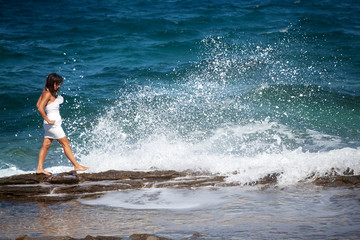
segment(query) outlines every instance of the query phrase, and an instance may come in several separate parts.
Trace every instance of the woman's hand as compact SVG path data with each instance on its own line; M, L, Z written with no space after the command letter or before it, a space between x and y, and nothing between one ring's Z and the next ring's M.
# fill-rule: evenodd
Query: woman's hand
M54 123L55 125L56 120L50 120L46 122L48 122L48 123L53 125Z

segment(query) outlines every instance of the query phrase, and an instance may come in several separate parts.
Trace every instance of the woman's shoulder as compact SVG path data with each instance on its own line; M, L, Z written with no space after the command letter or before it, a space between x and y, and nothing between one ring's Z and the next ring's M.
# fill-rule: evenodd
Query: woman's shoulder
M44 89L42 93L42 97L49 98L51 97L51 94L49 90L48 89Z
M41 99L42 99L47 102L50 101L51 101L52 97L53 99L51 92L47 90L43 90L41 97Z
M49 101L51 98L51 93L45 89L46 90L43 90L40 96L36 105L37 107L41 107L40 106L42 103L46 105Z

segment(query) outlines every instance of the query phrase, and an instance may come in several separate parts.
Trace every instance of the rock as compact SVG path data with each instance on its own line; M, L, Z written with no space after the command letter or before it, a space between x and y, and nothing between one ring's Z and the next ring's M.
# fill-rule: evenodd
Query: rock
M81 181L99 181L112 180L129 179L131 173L128 171L121 171L109 170L109 171L97 173L83 173L79 175Z
M137 180L135 179L148 180L167 180L185 175L184 173L180 173L175 171L168 170L170 171L155 171L151 172L133 171L123 171L109 170L109 171L97 173L83 173L78 175L81 181L96 181L113 180L130 179Z
M2 178L0 178L0 185L23 184L36 184L42 182L43 179L47 178L49 178L44 175L29 174L25 174L23 175L16 175L8 177Z
M125 181L121 182L114 182L102 184L86 184L81 185L81 184L68 187L65 186L54 189L53 193L58 194L77 194L90 193L103 192L119 190L135 189L143 187L144 185L142 182L138 181Z
M156 187L175 187L184 188L206 186L214 186L224 181L225 177L219 176L187 176L187 173L172 171L152 171L148 172L134 171L119 171L111 170L106 172L96 173L84 173L78 174L74 171L57 174L50 176L31 174L20 175L4 178L0 178L0 199L13 200L46 201L44 202L61 201L65 201L80 198L95 198L106 192L113 191L120 191L130 189L134 189Z
M197 240L206 239L204 235L196 233L194 234L189 238L185 239L188 240Z
M250 185L257 185L262 184L260 185L269 184L276 184L277 182L277 178L282 174L278 173L272 173L274 174L269 174L262 178L261 178L257 181L251 183Z
M134 234L130 236L130 240L170 240L170 239L162 237L158 237L153 235L145 234Z
M74 238L67 236L61 236L45 238L40 238L43 240L119 240L123 239L121 237L107 236L98 236L94 237L90 235L87 235L85 238L81 239ZM170 239L166 238L148 234L134 234L130 236L130 240L172 240ZM15 240L37 240L37 238L33 238L27 235L23 235L16 238Z
M46 183L59 184L74 184L79 182L80 181L76 173L77 172L72 171L71 172L67 172L58 174L56 174L49 176L42 174L38 175L34 173L32 174L28 174L9 176L11 177L0 178L0 187L1 185L5 185L32 184Z
M224 176L195 176L193 177L179 178L173 181L169 182L165 182L155 183L154 186L160 188L168 187L177 188L199 187L210 186L215 186L219 184L224 182L225 178ZM150 187L149 185L148 183L148 187Z
M226 177L213 175L209 173L205 176L200 173L168 171L152 171L148 172L134 171L119 171L111 170L106 172L94 173L84 173L78 174L74 171L57 174L50 176L31 174L18 175L4 178L0 178L0 200L23 200L47 202L60 201L66 201L81 198L96 198L107 192L114 191L121 191L130 189L149 188L189 188L209 186L215 186L224 187L241 185L237 183L228 183L225 181ZM349 168L343 175L338 175L336 170L332 171L324 177L313 180L314 184L318 185L335 187L340 186L355 186L360 185L360 175L350 175L354 172ZM276 184L281 173L272 173L256 181L243 185L262 185L266 187ZM308 181L316 175L310 175Z
M42 238L42 240L75 240L75 239L68 236L56 236L58 237L46 238ZM27 235L23 235L25 236L21 236L17 238L15 239L17 240L38 240L35 238L33 238Z
M51 190L52 189L44 186L34 185L27 186L25 185L6 185L4 186L0 186L0 199L7 199L28 200L33 200L33 197L50 194Z
M356 175L350 176L352 175L345 176L332 175L328 176L317 178L313 181L314 184L323 186L334 187L349 186L360 185L360 175Z
M86 236L84 240L119 240L123 239L121 237L105 236L98 236L94 237L89 235L87 236Z
M48 240L76 240L74 238L67 236L55 236L57 237L53 237Z
M44 238L40 238L43 240L119 240L123 239L121 237L105 236L98 236L94 237L89 235L82 239L78 239L67 236L60 236ZM15 239L16 240L37 240L37 238L33 238L27 235L23 235L25 236L20 236Z
M68 172L59 174L55 174L51 176L47 179L47 183L48 182L52 184L76 184L80 182L80 180L76 172L72 171L73 172Z
M20 236L15 239L18 240L29 240L34 239L26 235L22 235L24 236Z

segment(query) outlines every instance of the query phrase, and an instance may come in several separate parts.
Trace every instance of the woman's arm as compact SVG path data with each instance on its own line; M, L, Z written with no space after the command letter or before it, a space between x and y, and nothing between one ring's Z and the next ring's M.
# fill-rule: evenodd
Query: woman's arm
M39 98L36 105L37 108L44 120L50 124L54 124L55 122L55 120L49 120L46 114L45 109L44 109L46 105L50 99L51 97L51 93L48 91L43 91L43 92Z

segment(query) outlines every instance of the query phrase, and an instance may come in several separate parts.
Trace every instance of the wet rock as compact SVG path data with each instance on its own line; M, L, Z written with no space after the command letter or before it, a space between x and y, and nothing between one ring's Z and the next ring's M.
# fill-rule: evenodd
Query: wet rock
M262 178L258 181L257 180L256 184L276 184L278 180L278 177L282 174L278 173L272 173L274 174L269 174Z
M142 182L138 181L123 181L121 182L106 182L102 184L94 184L90 183L86 184L81 184L68 187L66 186L62 187L58 187L54 189L53 193L58 194L77 194L90 193L103 192L119 190L135 189L143 187L144 185Z
M98 173L84 173L78 174L74 171L57 174L51 176L31 174L20 175L4 178L0 178L0 199L13 200L19 200L42 201L48 202L57 201L65 201L80 198L96 198L106 192L113 191L120 191L130 189L157 187L186 187L213 186L223 181L225 177L217 176L200 176L186 177L185 173L173 171L152 171L148 172L132 171L120 171L110 170L110 171Z
M46 181L52 184L76 184L80 182L80 180L76 172L72 171L73 172L68 172L59 174L55 174L45 180L48 180Z
M105 236L98 236L94 237L89 235L84 238L74 238L67 236L60 236L44 238L40 238L43 240L119 240L123 239L121 237ZM15 240L38 240L37 238L33 238L27 235L23 235L16 238Z
M47 187L36 185L6 185L4 186L0 186L0 199L8 199L27 200L31 200L36 199L36 196L38 196L50 194L51 189Z
M123 239L121 237L107 236L96 236L96 237L89 235L88 235L84 238L74 238L67 236L59 236L55 237L41 238L43 240L119 240ZM134 234L130 236L130 240L171 240L171 239L148 234ZM27 235L23 235L16 238L15 240L36 240L39 238L33 238Z
M50 188L38 185L9 185L7 186L2 186L1 189L2 190L0 193L6 193L10 195L16 195L21 196L19 195L38 194L49 194L50 192Z
M88 235L84 238L74 238L67 236L59 236L55 237L41 238L43 240L119 240L123 239L121 237L107 236L96 236L96 237L89 235ZM171 239L148 234L134 234L130 236L130 240L171 240ZM27 235L23 235L16 238L15 240L37 240L37 238L33 238Z
M18 237L17 236L16 240L31 240L34 239L26 235L23 235Z
M170 240L170 239L162 237L154 236L156 235L142 234L134 234L130 236L130 240Z
M57 236L59 237L45 238L41 238L44 240L75 240L75 239L68 236ZM23 235L25 236L21 236L17 238L15 239L17 240L36 240L36 238L33 238L27 235Z
M137 180L135 179L148 180L158 180L156 181L162 180L166 180L182 176L186 175L185 174L174 171L153 171L149 172L133 171L123 171L109 170L109 171L97 173L83 173L78 175L81 181L96 181L113 180L130 179Z
M351 186L360 186L360 175L352 175L344 176L330 175L328 176L317 178L313 181L314 184L324 186L332 187Z
M0 178L0 185L22 184L36 184L42 182L43 180L44 179L49 178L44 175L29 174L25 174L23 175L18 175L2 178Z
M74 238L67 236L55 236L57 237L53 237L48 240L76 240Z
M139 174L138 177L135 173L137 172L131 172L133 173L130 177L130 179L142 179L146 181L165 181L176 178L181 177L186 175L183 173L178 172L174 171L165 171L167 172L161 171L153 171L151 172L142 172L140 176Z
M225 178L224 176L189 176L191 177L178 178L171 181L156 183L152 185L148 184L147 187L154 187L163 188L167 187L178 188L201 187L208 186L214 186L219 185L219 184L224 182Z
M89 235L87 236L86 236L84 240L119 240L123 239L121 237L105 236L98 236L94 237Z
M189 238L185 239L188 240L197 240L206 239L204 235L202 234L194 233L196 234L194 234Z
M247 185L253 186L256 185L265 185L276 184L278 180L278 177L282 174L280 173L272 173L274 174L269 174L264 177L259 179L259 180L248 183Z
M349 168L347 168L343 173L343 175L354 175L354 170Z
M114 191L121 191L130 189L149 188L189 188L209 186L217 186L221 187L236 186L241 185L237 183L226 183L226 176L202 175L199 173L168 171L152 171L148 172L134 171L119 171L111 170L106 172L96 173L84 173L78 174L74 171L57 174L50 176L31 174L18 175L4 178L0 178L0 200L22 200L52 202L53 201L66 201L81 198L96 198L107 192ZM334 170L324 177L313 180L314 184L325 186L360 186L360 175L352 175L353 171L349 170L345 171L344 175L340 175ZM258 180L244 185L262 185L266 187L276 184L281 173L272 173ZM313 179L315 175L311 175L307 180Z
M109 170L109 171L97 173L85 173L79 174L81 181L101 181L112 180L129 179L131 173L128 171L121 171Z

